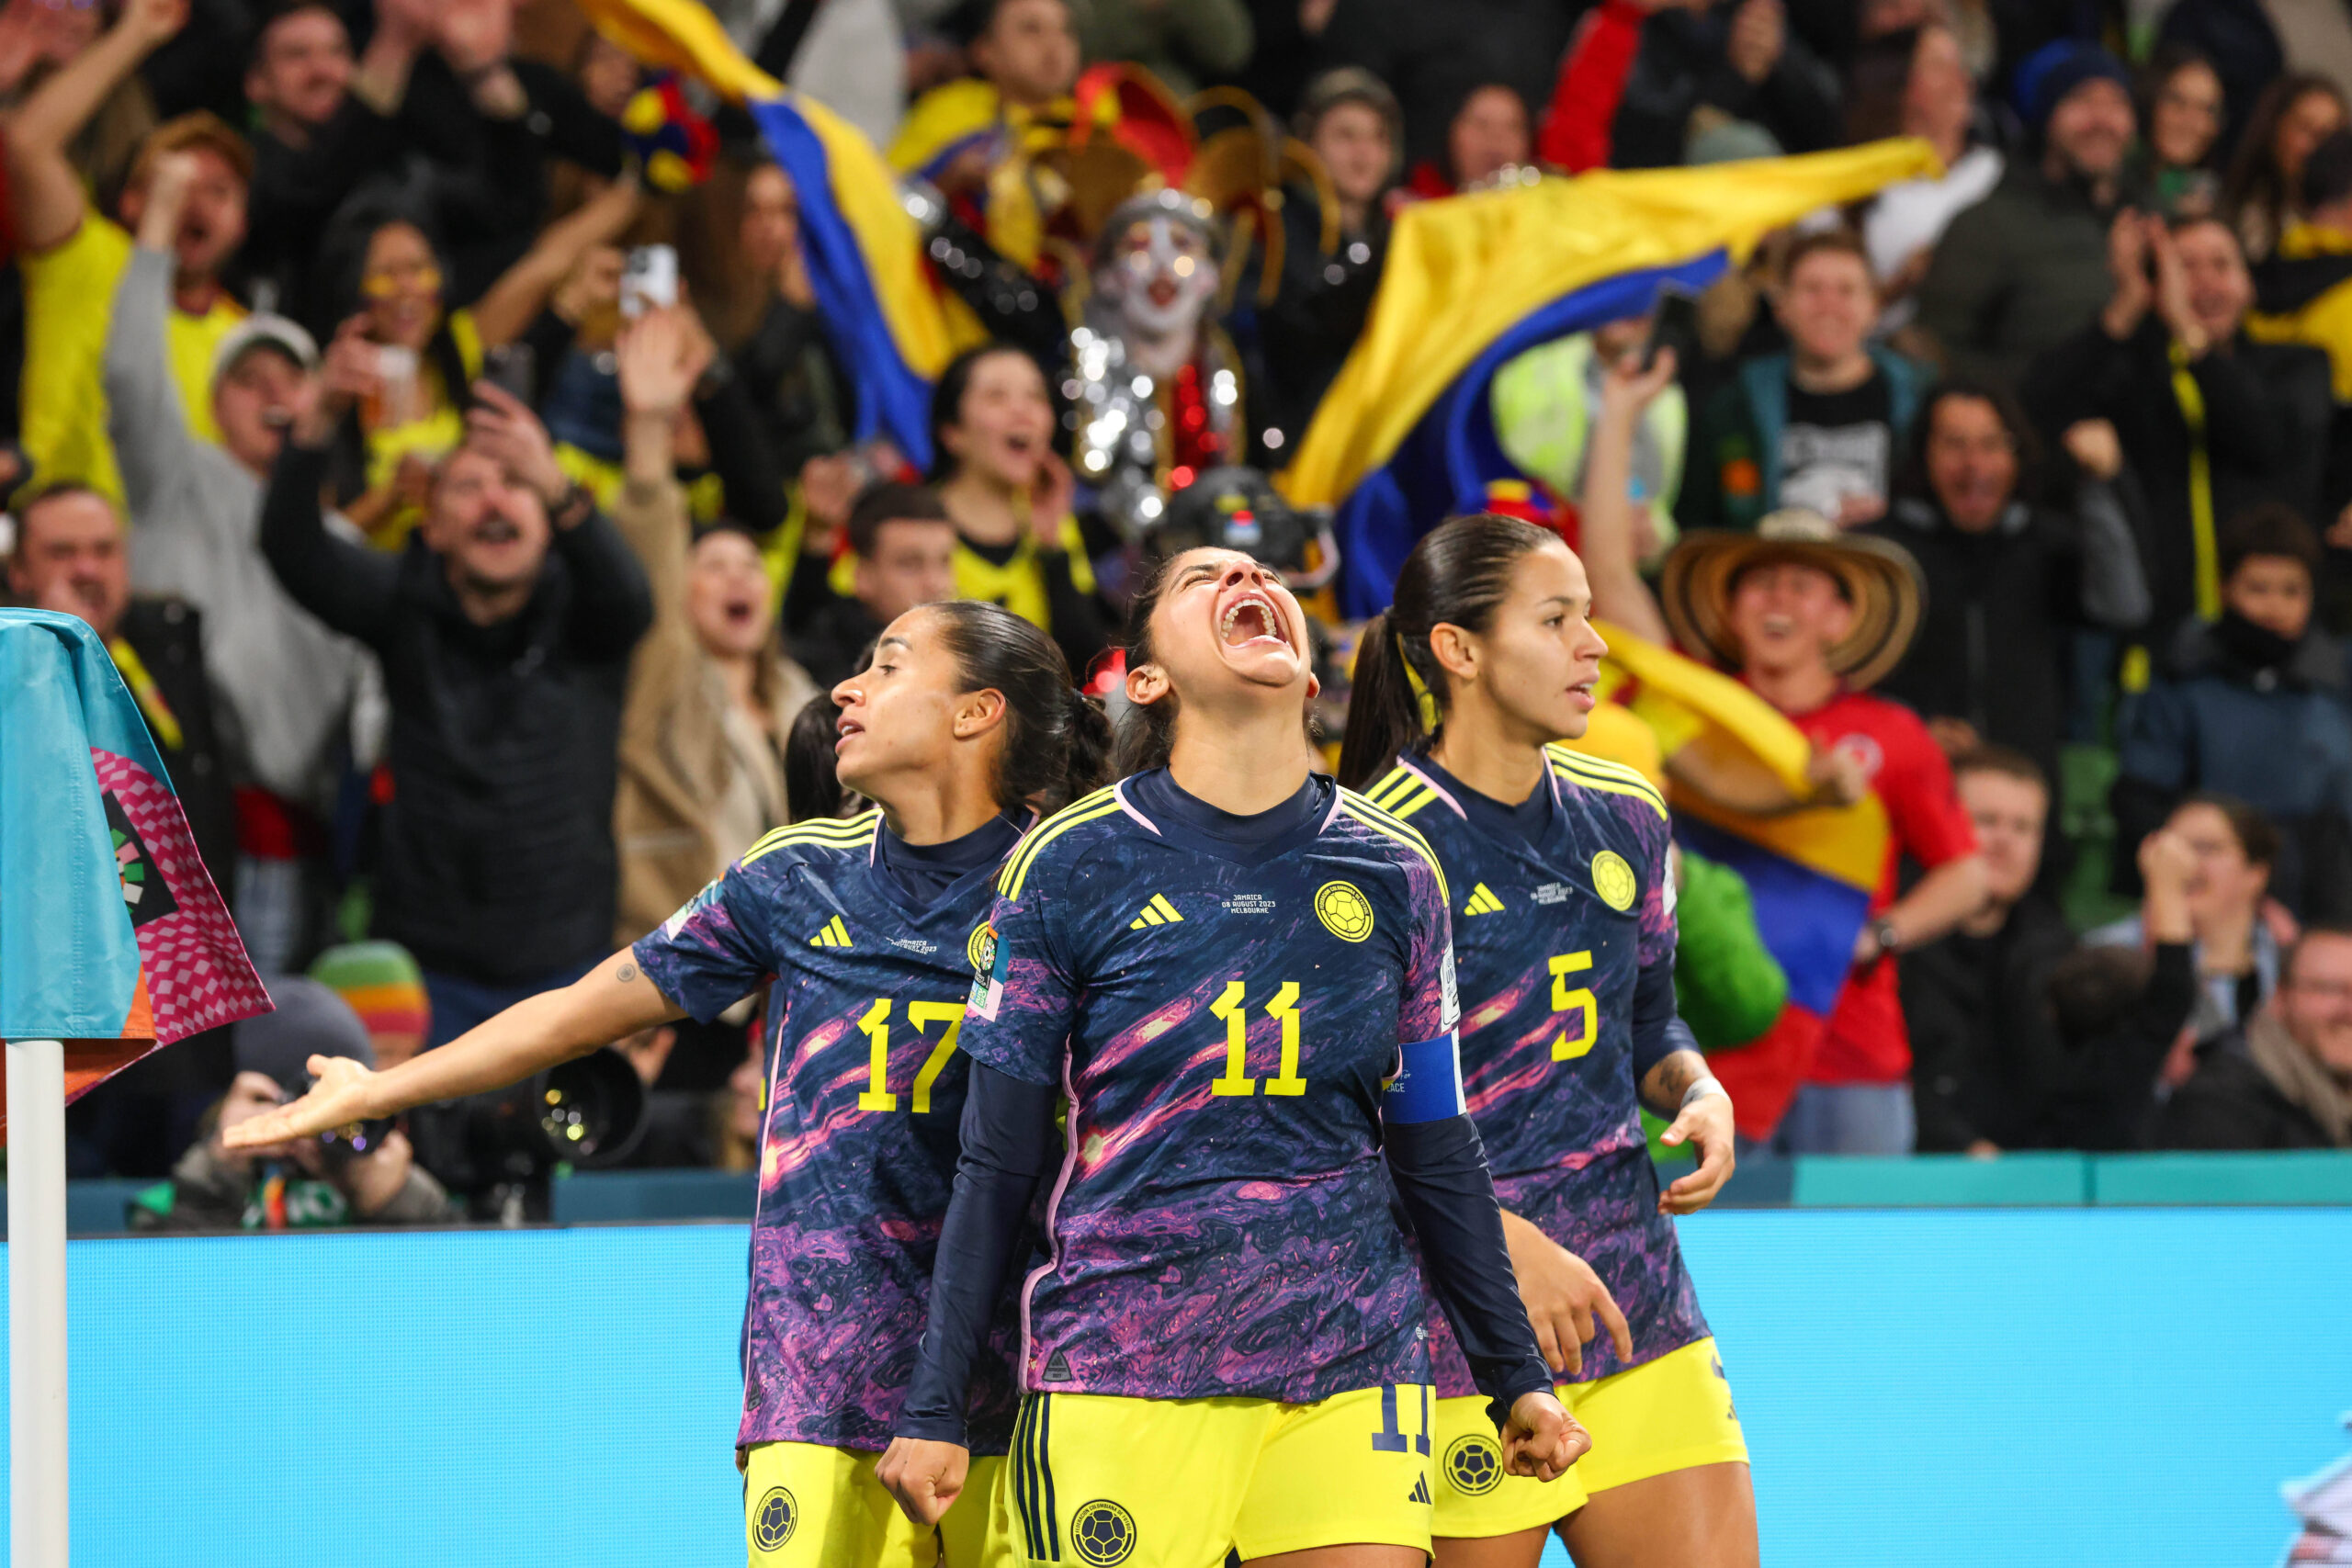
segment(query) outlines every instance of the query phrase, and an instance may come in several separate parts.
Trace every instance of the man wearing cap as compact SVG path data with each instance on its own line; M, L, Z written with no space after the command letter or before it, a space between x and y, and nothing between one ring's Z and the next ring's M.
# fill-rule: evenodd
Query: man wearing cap
M2041 143L2040 159L2018 158L1992 194L1951 220L1918 292L1918 324L1942 347L1950 371L2016 388L2033 356L2064 340L2107 303L2111 289L2106 264L2109 226L2124 196L2120 183L2137 125L2126 70L2113 56L2092 45L2063 39L2034 54L2019 71L2021 106Z
M387 1224L454 1223L464 1216L438 1182L414 1162L408 1140L398 1129L369 1129L368 1148L356 1149L345 1140L302 1139L266 1148L230 1151L220 1142L226 1128L271 1109L309 1086L308 1060L313 1055L348 1057L373 1067L376 1059L364 1023L344 999L318 980L281 976L268 982L275 1010L235 1027L235 1077L198 1137L173 1168L171 1179L135 1195L128 1209L132 1230L175 1231L311 1228L348 1224Z
M1791 1153L1906 1154L1914 1140L1910 1053L1896 985L1896 953L1942 935L1982 906L1986 880L1970 821L1957 799L1948 764L1920 719L1901 705L1867 692L1901 657L1919 624L1921 589L1916 565L1900 547L1875 537L1843 533L1816 513L1785 510L1764 517L1753 536L1710 530L1690 534L1668 558L1661 582L1661 608L1683 649L1732 669L1809 739L1817 752L1842 751L1859 762L1890 826L1883 864L1848 976L1810 1063L1757 1060L1752 1050L1715 1057L1712 1064L1743 1107L1795 1092L1777 1140ZM1925 869L1919 880L1898 897L1898 874L1905 859Z
M107 432L102 367L115 288L129 265L131 230L140 227L158 165L175 152L193 157L176 225L166 237L174 256L173 300L164 346L192 428L202 440L218 441L209 389L218 345L245 312L221 282L221 270L243 243L252 159L244 141L219 118L204 111L180 117L157 129L141 148L121 198L119 225L95 210L68 157L68 147L104 101L186 20L187 0L130 0L119 22L34 91L10 118L6 152L9 211L20 246L27 326L22 442L39 479L85 482L111 499L120 500L121 485Z
M168 247L200 166L196 154L177 151L155 159L134 250L115 294L104 364L108 423L131 532L130 581L142 592L179 595L207 617L206 668L228 712L229 766L237 792L240 852L232 902L249 947L265 968L286 968L302 956L303 859L322 839L318 818L366 654L356 643L334 634L285 593L258 549L258 520L265 482L318 357L311 336L290 320L265 313L243 318L218 344L207 402L220 445L198 438L167 350L175 261Z

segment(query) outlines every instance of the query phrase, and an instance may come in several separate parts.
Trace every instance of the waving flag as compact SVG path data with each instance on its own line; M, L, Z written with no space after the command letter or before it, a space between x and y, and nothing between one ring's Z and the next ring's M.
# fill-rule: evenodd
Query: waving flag
M1755 1139L1768 1136L1786 1111L1851 968L1853 949L1883 865L1892 826L1874 794L1853 805L1759 816L1729 811L1679 785L1670 794L1677 841L1743 875L1759 935L1788 979L1788 999L1773 1027L1754 1042L1710 1055L1710 1066L1732 1094L1741 1133ZM1651 724L1668 758L1703 763L1716 775L1743 773L1801 798L1809 792L1810 743L1783 715L1733 678L1611 625L1596 624L1611 650L1603 667L1613 694Z
M1814 210L1859 199L1887 185L1939 169L1926 142L1909 138L1832 152L1672 170L1597 173L1413 205L1399 214L1369 323L1308 427L1282 486L1295 504L1339 507L1342 607L1355 616L1385 607L1398 567L1414 540L1449 513L1479 505L1489 479L1522 478L1496 443L1487 395L1495 371L1525 348L1646 310L1662 282L1703 288L1772 231Z
M39 611L0 609L0 1039L64 1041L67 1099L77 1097L150 1051L201 1031L267 1011L271 1005L200 860L168 777L140 713L96 635L79 618Z
M957 345L940 296L924 275L921 231L899 202L898 176L862 132L806 95L790 91L743 57L708 10L695 0L581 0L581 7L599 31L644 63L688 73L747 108L797 191L802 243L821 321L840 364L852 367L857 389L856 438L888 437L919 468L930 462L928 419L931 386Z

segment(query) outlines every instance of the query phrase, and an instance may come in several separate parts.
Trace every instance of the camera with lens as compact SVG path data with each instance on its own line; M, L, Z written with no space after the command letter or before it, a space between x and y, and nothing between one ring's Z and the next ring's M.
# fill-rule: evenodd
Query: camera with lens
M474 1216L513 1224L547 1218L550 1181L559 1166L593 1169L617 1165L634 1150L645 1132L648 1099L643 1081L627 1057L608 1045L504 1089L412 1111L410 1132L421 1164L452 1191L465 1194Z

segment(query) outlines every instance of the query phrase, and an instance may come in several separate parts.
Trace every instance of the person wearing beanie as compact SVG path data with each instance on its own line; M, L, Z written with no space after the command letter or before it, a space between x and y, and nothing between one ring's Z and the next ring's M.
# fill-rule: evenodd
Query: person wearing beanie
M336 992L360 1018L367 1030L379 1069L392 1066L416 1054L429 1034L430 1006L421 970L408 951L390 942L370 941L339 944L322 953L311 964L308 976Z
M348 1224L401 1224L454 1223L462 1213L437 1181L415 1163L406 1136L395 1128L368 1124L358 1139L301 1139L263 1148L230 1151L221 1141L225 1130L300 1094L310 1084L309 1062L313 1055L348 1058L372 1066L376 1060L367 1027L349 1004L327 986L308 977L281 976L267 982L275 1010L235 1026L235 1078L167 1179L134 1196L128 1209L130 1229L154 1231L313 1228Z
M2018 71L2019 102L2041 152L2016 159L1993 194L1955 219L1944 234L1918 292L1918 324L1939 345L1951 372L2016 388L2033 356L2063 341L2107 302L2110 289L2107 263L2108 231L2126 196L2121 183L2137 121L2125 66L2096 46L2063 39L2031 56Z

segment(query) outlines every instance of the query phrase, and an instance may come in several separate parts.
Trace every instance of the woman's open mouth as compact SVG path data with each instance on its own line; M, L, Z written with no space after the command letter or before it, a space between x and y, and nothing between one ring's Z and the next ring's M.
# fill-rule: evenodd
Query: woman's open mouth
M1261 642L1273 643L1286 649L1293 649L1286 621L1274 601L1261 592L1250 591L1235 599L1226 609L1219 622L1220 640L1228 648L1246 648Z

